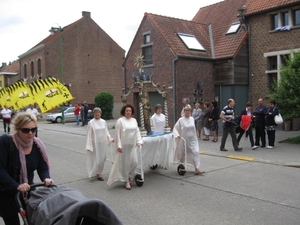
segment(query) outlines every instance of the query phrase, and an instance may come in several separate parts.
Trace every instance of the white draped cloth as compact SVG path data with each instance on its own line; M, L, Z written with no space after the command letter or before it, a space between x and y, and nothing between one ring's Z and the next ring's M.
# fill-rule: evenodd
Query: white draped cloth
M164 132L165 125L166 125L165 115L161 113L160 114L154 113L151 118L151 126L153 127L153 131L156 132Z
M194 118L190 116L190 117L186 118L188 117L182 116L176 123L173 130L174 137L176 138L174 161L178 161L182 163L186 162L185 161L185 155L184 144L183 140L177 138L179 136L183 137L186 141L187 161L187 163L191 164L196 168L200 169L200 161L199 148L197 136L195 127L194 122Z
M97 175L95 174L102 174L106 157L106 152L110 150L109 144L111 143L113 139L110 135L108 130L106 121L102 119L101 118L97 120L95 118L88 122L87 131L86 148L87 168L88 176L89 178L95 176Z
M115 154L114 158L114 162L111 169L107 183L109 186L113 183L117 181L128 182L129 179L133 179L138 162L137 157L137 150L138 146L142 144L142 139L136 119L132 118L127 118L123 116L117 120L116 125L116 135L115 139L116 143L116 148L122 148L122 154L116 149L114 153Z

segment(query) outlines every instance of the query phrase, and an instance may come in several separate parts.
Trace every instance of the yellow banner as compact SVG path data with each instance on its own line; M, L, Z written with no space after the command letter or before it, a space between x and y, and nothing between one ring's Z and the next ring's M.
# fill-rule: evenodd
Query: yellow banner
M73 97L67 87L60 83L58 79L50 77L49 77L35 81L29 85L30 91L34 98L34 102L36 102L39 106L42 113L46 112L60 105L73 99Z

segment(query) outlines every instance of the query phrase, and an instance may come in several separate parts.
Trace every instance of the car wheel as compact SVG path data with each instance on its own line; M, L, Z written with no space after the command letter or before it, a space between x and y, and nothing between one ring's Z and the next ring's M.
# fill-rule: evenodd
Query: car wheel
M61 123L62 122L62 118L61 117L57 117L55 120L56 123Z

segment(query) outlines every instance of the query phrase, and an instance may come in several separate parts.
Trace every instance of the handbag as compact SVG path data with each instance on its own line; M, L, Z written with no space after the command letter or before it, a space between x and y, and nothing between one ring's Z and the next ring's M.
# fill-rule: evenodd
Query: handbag
M283 119L280 113L274 117L274 120L276 124L282 124L283 123Z

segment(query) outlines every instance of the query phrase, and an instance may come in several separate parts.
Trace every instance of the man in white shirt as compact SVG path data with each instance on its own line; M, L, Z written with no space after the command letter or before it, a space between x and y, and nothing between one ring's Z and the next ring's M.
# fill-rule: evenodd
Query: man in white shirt
M10 133L10 129L11 117L11 113L12 113L10 109L9 110L8 106L4 106L6 107L1 111L3 121L4 131L6 134L6 125L8 129L7 128L8 133Z
M181 117L185 116L184 115L184 108L188 106L188 107L192 108L191 107L188 102L188 99L186 98L184 98L182 102L183 106L182 110L181 111Z
M28 109L25 111L32 114L36 116L36 117L40 115L37 109L33 107L35 106L32 104L30 104ZM35 135L37 137L38 130L37 128Z

